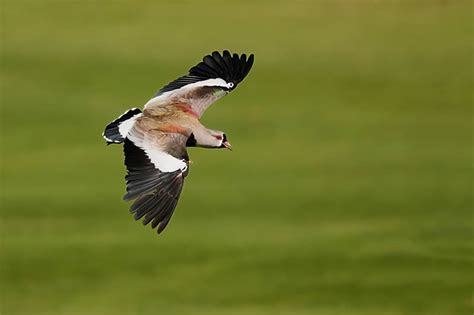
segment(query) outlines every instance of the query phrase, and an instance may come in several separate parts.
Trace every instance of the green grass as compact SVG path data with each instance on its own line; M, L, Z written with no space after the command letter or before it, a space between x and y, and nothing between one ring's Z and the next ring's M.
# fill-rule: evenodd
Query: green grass
M472 121L472 1L202 1L144 2L108 1L2 1L2 71L1 156L2 166L0 314L347 314L356 315L447 314L468 314L473 312ZM221 100L210 109L202 120L209 128L225 130L235 151L191 149L192 166L177 210L165 233L158 237L154 231L133 220L121 198L124 192L122 148L104 145L101 135L104 125L130 107L140 107L164 84L182 74L205 54L217 49L256 53L256 62L249 76L232 95Z

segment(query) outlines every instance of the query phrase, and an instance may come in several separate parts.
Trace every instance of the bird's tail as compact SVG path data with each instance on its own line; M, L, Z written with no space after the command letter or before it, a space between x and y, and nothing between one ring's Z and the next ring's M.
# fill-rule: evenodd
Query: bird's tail
M128 133L132 127L135 121L138 117L142 115L141 109L133 108L127 111L116 119L107 125L102 135L106 141L108 145L111 144L118 144L123 143Z

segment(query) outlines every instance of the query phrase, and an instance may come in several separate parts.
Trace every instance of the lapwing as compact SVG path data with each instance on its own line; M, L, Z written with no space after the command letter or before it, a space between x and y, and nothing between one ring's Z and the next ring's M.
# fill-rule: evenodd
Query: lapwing
M201 116L212 103L233 91L249 72L254 62L254 55L238 54L224 50L222 54L216 51L204 57L200 63L190 69L187 75L180 77L161 88L156 95L145 104L143 110L132 108L106 126L103 136L108 144L123 144L127 172L126 179L126 193L123 198L127 201L134 200L130 210L136 220L143 219L143 225L151 224L152 228L157 228L157 234L161 233L168 224L177 205L190 164L186 147L223 148L232 149L225 132L205 128L200 121Z

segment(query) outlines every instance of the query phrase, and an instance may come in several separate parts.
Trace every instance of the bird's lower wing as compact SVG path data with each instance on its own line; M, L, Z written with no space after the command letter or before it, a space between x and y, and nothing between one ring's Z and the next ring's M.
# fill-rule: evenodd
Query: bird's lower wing
M127 185L127 192L123 199L128 200L136 199L129 210L134 214L135 221L143 218L143 224L146 225L151 222L152 228L158 227L157 232L161 233L165 228L169 222L176 206L184 183L184 179L188 173L188 168L189 164L185 148L186 139L174 136L171 138L164 134L157 138L157 135L151 135L141 134L137 137L137 131L131 133L130 137L126 138L124 144L125 163L128 172L125 178ZM179 158L167 152L166 147L173 144L176 146L183 147L184 151L180 149L179 151L185 153Z

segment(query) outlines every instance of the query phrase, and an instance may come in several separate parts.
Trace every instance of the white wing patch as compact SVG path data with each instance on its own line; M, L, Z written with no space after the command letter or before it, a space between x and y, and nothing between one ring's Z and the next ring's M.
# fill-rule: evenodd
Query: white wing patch
M144 151L156 168L162 172L173 172L179 170L183 171L183 172L187 170L187 163L183 160L181 160L169 154L160 147L158 142L153 140L139 132L135 128L130 131L127 136L133 143Z
M144 150L147 155L156 168L163 172L173 172L179 170L186 171L188 165L183 161L178 159L167 153L156 148L145 148Z
M228 83L224 80L219 78L214 79L209 79L202 81L197 82L186 85L178 89L166 92L149 100L145 105L145 109L150 106L152 106L158 103L169 99L176 95L188 92L196 88L200 87L209 86L229 88L230 90L234 85L232 82Z

